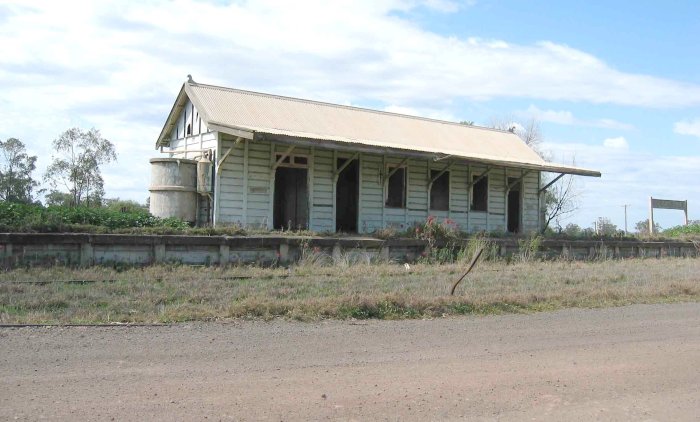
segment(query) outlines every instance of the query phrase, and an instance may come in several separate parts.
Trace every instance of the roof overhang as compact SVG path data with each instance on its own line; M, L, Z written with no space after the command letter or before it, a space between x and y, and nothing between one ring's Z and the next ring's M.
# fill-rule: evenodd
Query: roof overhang
M175 126L179 116L186 103L187 96L185 92L185 88L187 84L183 84L174 103L156 142L156 149L169 144L169 140L167 138Z
M378 154L388 154L435 160L440 160L452 158L474 163L547 172L568 174L593 177L601 177L601 173L593 170L552 163L539 164L535 163L526 163L492 158L485 156L467 155L434 150L419 150L402 148L398 146L383 145L338 137L322 137L306 133L297 133L283 130L224 125L215 122L207 124L211 128L234 137L252 140L264 140L309 147L317 147L352 152L362 152Z

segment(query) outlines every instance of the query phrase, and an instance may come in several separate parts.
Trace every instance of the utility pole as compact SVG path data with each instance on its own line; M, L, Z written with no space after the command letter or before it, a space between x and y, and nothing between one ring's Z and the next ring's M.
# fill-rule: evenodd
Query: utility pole
M627 215L627 207L631 205L629 204L625 204L621 206L624 208L624 220L625 234L628 234Z

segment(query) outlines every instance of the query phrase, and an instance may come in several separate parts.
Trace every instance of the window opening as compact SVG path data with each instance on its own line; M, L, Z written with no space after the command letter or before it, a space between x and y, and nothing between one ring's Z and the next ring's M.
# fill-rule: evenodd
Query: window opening
M385 204L387 207L400 208L405 208L406 188L406 168L402 167L398 168L394 167L388 167L388 174L389 174L396 169L396 171L389 177L387 185L387 195Z
M487 211L488 207L488 175L480 180L472 186L472 192L471 211ZM472 183L476 182L480 176L473 176Z
M281 166L290 167L307 168L309 161L308 157L304 155L299 155L289 154L278 164ZM276 161L278 161L285 155L278 152L275 156Z
M433 210L445 211L449 210L449 173L447 170L432 183L430 194L430 209ZM430 173L431 181L441 172L438 170L431 170Z
M183 139L186 135L187 125L187 110L186 106L183 110L183 124L182 129Z
M291 156L286 156L281 162L279 161L283 156L283 154L276 154L276 160L282 164L289 164L290 162Z

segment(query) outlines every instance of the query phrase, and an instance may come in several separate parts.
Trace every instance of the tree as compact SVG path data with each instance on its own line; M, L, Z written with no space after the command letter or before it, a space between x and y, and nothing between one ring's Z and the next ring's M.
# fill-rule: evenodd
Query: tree
M611 236L617 234L618 230L616 225L611 222L611 220L605 217L599 217L594 223L596 229L596 234L601 235L606 235Z
M581 236L583 232L582 228L578 225L574 223L568 223L564 229L564 233L569 236L572 237L579 237Z
M75 206L72 195L68 193L64 193L56 190L54 190L45 195L44 201L47 206L51 206L70 207Z
M76 127L66 131L57 139L53 141L53 147L58 156L52 157L53 161L47 168L44 178L54 189L61 187L67 189L72 198L72 205L77 206L84 205L88 206L100 204L104 195L104 183L99 166L116 160L116 153L114 145L108 140L103 138L98 129L92 128L88 132ZM55 189L52 193L59 192Z
M5 141L0 141L0 199L4 201L27 203L33 202L32 193L33 189L37 187L38 183L33 179L32 174L36 167L35 163L38 157L28 155L24 144L19 140L15 138L10 138Z
M579 193L575 184L575 180L572 175L565 175L545 190L543 195L544 207L543 229L546 230L553 221L557 221L561 218L577 211L579 207L578 197ZM542 183L546 186L549 182L549 178L543 178Z
M119 198L114 198L112 199L105 199L103 202L103 206L108 209L115 211L126 212L148 212L148 206L137 202L133 200L122 200Z
M491 119L489 126L495 129L510 131L519 136L526 144L532 148L541 156L545 159L545 154L541 151L540 146L543 139L540 125L538 120L534 118L521 122L516 121L512 116L506 116L504 117L496 117Z
M635 230L637 234L644 235L648 235L649 233L649 219L645 219L640 221L635 224ZM654 233L659 233L661 230L661 225L656 222L654 222Z

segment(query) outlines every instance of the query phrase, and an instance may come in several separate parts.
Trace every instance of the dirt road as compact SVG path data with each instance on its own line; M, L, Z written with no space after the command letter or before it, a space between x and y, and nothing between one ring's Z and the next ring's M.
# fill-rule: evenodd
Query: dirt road
M167 327L69 328L24 328L0 329L0 420L34 420L42 418L69 420L231 420L450 420L454 419L549 420L599 419L608 420L692 420L700 413L700 303L666 305L644 305L598 310L571 310L530 315L452 318L440 320L297 323L283 321L187 324Z

